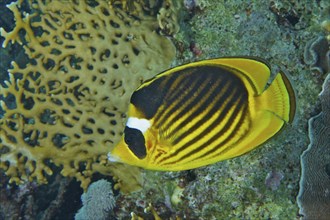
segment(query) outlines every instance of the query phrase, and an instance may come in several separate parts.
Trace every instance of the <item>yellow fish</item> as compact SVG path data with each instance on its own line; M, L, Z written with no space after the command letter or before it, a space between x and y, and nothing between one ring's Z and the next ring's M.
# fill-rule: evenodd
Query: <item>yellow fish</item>
M291 84L283 72L279 72L269 87L265 88L270 76L270 67L262 61L256 58L236 58L232 57L206 60L179 66L161 73L144 83L135 91L131 97L127 121L122 140L107 156L110 161L121 162L136 166L154 170L174 171L192 169L239 156L252 150L268 140L283 128L286 123L292 121L295 113L295 97Z

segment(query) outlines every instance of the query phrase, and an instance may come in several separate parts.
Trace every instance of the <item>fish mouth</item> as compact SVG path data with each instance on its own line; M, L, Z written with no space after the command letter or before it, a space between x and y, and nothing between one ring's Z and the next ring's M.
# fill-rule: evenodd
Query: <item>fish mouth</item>
M108 161L113 162L121 162L120 158L119 157L114 155L110 152L107 154Z

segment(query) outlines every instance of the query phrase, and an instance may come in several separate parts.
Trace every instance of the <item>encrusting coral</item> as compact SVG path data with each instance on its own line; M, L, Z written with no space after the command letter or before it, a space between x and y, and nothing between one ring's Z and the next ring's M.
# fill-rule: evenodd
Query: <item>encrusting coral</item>
M4 169L6 174L11 177L11 182L18 183L35 180L40 183L47 183L47 175L53 175L52 164L62 168L61 175L75 177L82 182L81 186L86 189L93 173L98 172L107 175L114 175L119 182L118 187L125 192L135 190L141 183L138 169L119 164L108 164L106 155L110 148L114 146L121 136L126 112L131 94L141 82L168 68L175 54L175 48L170 40L154 31L158 24L157 17L143 14L133 16L119 7L106 1L47 1L37 0L30 4L33 8L33 14L25 13L19 2L8 5L15 17L16 26L10 33L1 28L1 35L5 37L3 47L16 42L22 45L31 62L22 67L13 62L9 74L10 79L1 90L4 100L0 104L5 113L0 118L0 168Z
M311 66L311 71L320 75L324 74L324 75L330 71L330 46L329 42L326 37L322 36L319 36L319 37L311 39L305 48L304 56L304 60L307 64Z
M307 150L304 151L301 157L301 161L302 171L300 183L300 190L297 199L300 209L300 213L304 219L329 219L330 211L330 202L329 198L330 184L330 143L329 141L330 127L329 123L330 119L330 74L326 77L320 97L322 105L322 112L309 120L309 135L311 142Z

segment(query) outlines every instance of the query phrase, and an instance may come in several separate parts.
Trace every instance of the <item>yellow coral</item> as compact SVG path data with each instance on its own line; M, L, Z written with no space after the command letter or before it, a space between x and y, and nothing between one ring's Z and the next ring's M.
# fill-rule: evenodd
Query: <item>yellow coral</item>
M176 13L177 15L177 10L179 10L181 6L179 5L174 6L172 1L168 0L166 0L163 2L163 6L159 11L159 12L157 16L158 24L159 24L160 32L161 33L165 35L172 35L176 34L179 30L179 27L177 18ZM177 0L176 4L180 4Z
M141 82L168 67L174 56L174 47L168 39L157 34L154 27L158 19L152 16L130 17L125 11L111 6L105 1L94 2L92 6L90 1L38 1L33 5L35 14L21 13L20 3L14 3L8 6L13 12L16 20L16 26L10 33L0 30L5 39L3 47L7 46L9 42L27 43L22 47L32 62L21 68L13 61L13 67L9 72L10 80L1 91L4 97L14 97L12 104L16 108L11 108L3 101L0 106L6 111L0 122L0 168L4 169L13 182L19 183L36 179L40 183L47 183L46 175L52 175L52 163L62 168L62 175L76 178L82 182L82 187L86 189L94 172L115 175L119 180L119 186L124 191L131 191L137 188L141 183L137 168L129 168L116 164L107 164L106 155L109 150L120 138L131 93ZM22 37L18 33L23 29L26 34Z

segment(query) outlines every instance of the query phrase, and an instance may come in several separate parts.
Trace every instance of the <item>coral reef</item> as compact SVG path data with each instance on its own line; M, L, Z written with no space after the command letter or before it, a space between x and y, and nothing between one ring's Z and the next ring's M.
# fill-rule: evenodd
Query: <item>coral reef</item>
M148 207L144 209L145 213L146 213L150 212L152 215L154 220L162 220L157 213L154 208L150 203ZM142 220L145 219L137 215L133 212L131 214L132 217L131 220ZM180 220L178 217L177 220Z
M178 12L180 8L179 1L164 0L163 6L159 11L157 15L158 22L159 28L160 33L164 35L171 36L175 35L179 30L178 20L177 19L177 12Z
M88 188L87 192L82 195L81 198L83 206L78 212L75 216L75 220L83 220L88 219L93 220L93 219L97 220L108 219L115 205L115 198L112 189L111 183L103 179L92 183Z
M304 219L315 219L324 220L329 219L330 213L330 144L329 140L330 130L330 75L329 73L323 85L323 89L320 95L322 106L322 112L309 120L309 134L311 141L307 149L303 153L301 157L301 164L302 170L299 194L297 199L300 209L300 213Z
M325 74L330 72L330 45L327 39L323 36L320 36L315 39L313 39L306 45L304 55L304 59L307 64L310 65L311 71L316 75L325 75Z
M128 185L124 191L134 190L139 185L138 168L126 168L127 172L117 172L117 164L106 164L106 155L109 150L119 140L125 119L125 114L131 93L141 82L168 67L175 54L175 50L170 40L156 33L158 18L149 16L134 17L119 8L113 7L105 1L38 1L30 3L29 13L25 12L20 3L11 3L8 7L14 13L16 25L12 31L8 32L1 28L1 35L5 37L3 47L16 43L21 44L30 61L22 67L13 61L9 74L9 78L1 89L2 98L1 106L4 113L0 120L0 168L5 170L6 175L11 176L11 182L19 183L35 180L40 183L47 183L47 176L52 175L51 163L62 168L61 172L63 176L76 177L81 183L82 187L86 189L93 173L113 174L121 181L121 185ZM122 165L118 165L122 171L126 169Z
M79 183L73 180L72 181L60 175L53 175L50 179L48 185L39 185L35 182L27 182L18 186L12 185L8 185L8 181L9 177L6 177L2 171L0 171L0 219L22 219L22 217L28 219L38 219L42 220L61 219L72 219L80 206L80 196L83 191L79 186Z
M268 173L265 180L265 185L269 188L273 190L277 190L280 185L281 180L285 177L284 176L281 172L276 171L272 171Z
M175 34L179 31L179 27L177 15L181 5L181 1L163 0L109 0L109 4L113 7L120 8L126 11L131 15L140 16L144 14L153 15L157 17L158 24L155 27L159 33L169 36L173 36Z
M275 73L280 69L286 72L293 84L297 95L297 118L283 132L260 148L244 156L190 171L178 172L165 172L143 171L143 176L133 174L140 171L115 164L103 164L102 158L91 158L90 167L84 167L85 163L75 165L73 157L66 156L66 152L71 153L70 144L77 143L77 149L88 145L79 142L93 138L99 143L98 131L92 134L84 134L67 142L60 136L53 140L59 144L66 143L56 151L73 162L74 170L88 178L92 175L92 181L107 178L103 175L116 175L118 182L113 188L128 192L142 185L144 190L129 194L124 194L115 190L116 200L114 211L114 219L128 219L135 218L151 219L155 218L170 219L298 219L300 215L296 199L299 190L300 170L300 156L309 144L308 133L308 120L320 112L320 101L317 97L321 90L327 71L311 74L311 68L320 68L321 59L326 58L317 45L314 49L309 46L321 38L329 39L328 20L330 2L325 0L315 1L290 1L286 0L256 1L180 0L186 6L179 11L180 30L173 40L177 49L177 58L174 65L190 62L197 59L225 56L259 56L269 61ZM43 161L56 175L46 176L50 184L38 186L32 183L25 183L21 187L8 189L8 177L2 174L6 169L0 169L1 194L0 217L11 218L7 213L9 209L13 217L36 219L44 214L55 219L72 219L80 207L80 196L82 192L76 181L72 180L69 186L62 190L66 191L63 198L60 192L48 194L59 189L53 178L63 178L56 172L62 168L60 159ZM143 41L140 37L159 39L164 46L168 42L160 29L157 14L167 1L157 0L109 0L106 5L103 3L86 6L89 10L78 10L81 14L95 18L95 10L100 12L95 21L100 23L102 28L103 22L99 18L108 21L109 16L104 15L100 7L104 6L110 12L117 11L117 16L133 21L124 34L135 33L135 28L144 24L148 25L143 31L135 36L129 35L126 45L137 45ZM88 40L98 51L90 56L96 59L93 70L87 70L80 60L63 61L70 72L54 75L52 71L42 66L40 83L49 76L61 81L65 88L56 84L45 85L45 89L41 88L38 97L44 97L43 92L53 88L54 92L47 100L59 97L58 90L69 91L70 77L68 83L61 80L71 73L75 76L82 76L81 88L74 88L74 91L83 92L83 96L76 92L80 99L70 110L69 116L80 114L73 109L92 104L86 98L97 98L99 95L87 95L96 90L99 93L105 86L99 84L91 90L81 91L90 78L99 66L99 48L94 41ZM14 110L22 96L11 96L1 97L2 92L8 89L1 79L10 80L9 87L18 88L21 94L30 95L29 88L40 82L19 73L25 73L24 67L32 71L40 67L40 57L25 67L30 58L24 58L18 44L12 44L7 40L8 45L4 54L8 54L10 61L14 57L8 48L12 47L18 57L18 67L11 71L10 78L0 73L1 92L0 96L8 110ZM136 77L142 80L153 74L143 67L144 60L138 56L147 57L147 53L151 55L151 63L160 62L159 69L153 66L155 72L166 66L165 62L169 62L171 54L156 43L139 48L141 52L130 59L139 63L137 68L127 64L128 70L137 71ZM36 14L30 21L30 26L36 34L36 38L27 38L24 30L18 33L24 48L28 50L31 42L37 40L42 36L39 28L34 28L45 14L51 18L59 16L76 22L79 17L77 11L68 11L63 7L64 14L57 15L56 10L40 11L18 9L23 20ZM110 59L100 62L111 69L112 60L121 60L113 57L115 48L121 49L122 41L116 46L99 38L96 32L88 29L88 33L111 51ZM112 130L118 132L124 120L121 116L125 109L109 109L114 111L117 124L105 127L105 131ZM74 55L84 57L91 53L85 43L73 42L79 52ZM4 112L0 111L0 118L5 115L6 119L0 119L5 126L15 130L14 118L9 118L8 111ZM18 131L29 131L35 121L24 118L21 122L26 128ZM14 161L21 161L19 166L23 168L25 157L11 153ZM46 122L45 128L51 127L52 117L46 115L41 119ZM13 24L9 21L2 23L9 34ZM117 39L110 30L104 33L106 39ZM54 107L58 116L63 108L49 103L49 108ZM121 64L116 76L126 74L125 68ZM123 86L127 92L132 88L123 83L121 88L110 90L117 93ZM0 155L9 155L10 148L1 148ZM98 111L95 106L88 108L92 113L82 113L87 116ZM86 147L88 154L95 155L94 147ZM71 134L71 128L64 127L61 132ZM116 133L107 137L113 141L120 134ZM61 30L75 33L69 25ZM29 133L23 133L27 142L31 143ZM65 122L66 117L62 116L55 122ZM159 55L149 50L151 46L156 46L153 50L158 51ZM313 53L312 57L304 55L307 50ZM69 65L81 66L81 70L76 70ZM14 200L16 195L23 195L23 199ZM151 212L144 212L150 207L149 203L153 206ZM122 105L120 98L111 97ZM329 174L329 166L325 165L325 172ZM114 106L107 99L105 105ZM44 148L55 149L52 144ZM79 121L75 128L85 123ZM72 13L78 17L66 17ZM136 75L127 73L133 79ZM95 127L88 121L94 132ZM20 132L11 131L15 136ZM24 144L21 150L25 149L26 144L23 139ZM66 51L75 51L68 47ZM122 32L120 28L115 31ZM317 59L313 61L315 54ZM76 5L77 10L81 7Z

